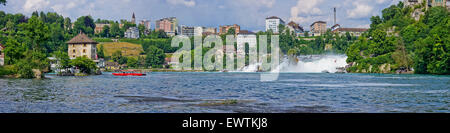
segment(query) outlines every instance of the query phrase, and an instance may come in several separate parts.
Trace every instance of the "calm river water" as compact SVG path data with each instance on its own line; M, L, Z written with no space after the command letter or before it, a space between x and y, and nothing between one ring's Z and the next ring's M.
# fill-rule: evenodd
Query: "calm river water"
M116 77L108 73L99 76L79 77L57 77L48 75L48 79L40 80L16 79L0 79L0 112L8 112L43 113L47 112L78 113L90 112L95 113L128 113L132 112L155 113L218 113L236 112L241 113L281 113L316 112L444 112L450 113L450 76L412 75L366 74L322 74L282 73L278 81L268 82L261 82L258 73L151 73L145 77Z

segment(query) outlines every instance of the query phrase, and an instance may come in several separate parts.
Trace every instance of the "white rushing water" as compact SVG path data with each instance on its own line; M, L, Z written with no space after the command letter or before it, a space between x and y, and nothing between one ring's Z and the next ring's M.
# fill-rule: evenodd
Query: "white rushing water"
M346 62L347 56L343 55L311 55L307 56L302 56L298 57L299 61L295 63L289 62L288 58L283 59L279 67L273 70L272 72L287 72L308 73L318 73L325 72L334 73L338 70L336 68L340 67L344 67L348 64ZM238 72L256 72L261 64L262 63L256 63L258 64L253 64L245 67Z

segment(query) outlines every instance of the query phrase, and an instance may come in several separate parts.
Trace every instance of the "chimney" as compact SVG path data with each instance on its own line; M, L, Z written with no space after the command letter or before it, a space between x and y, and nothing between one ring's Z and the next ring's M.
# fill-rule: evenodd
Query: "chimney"
M338 24L337 23L336 16L336 7L334 7L334 25Z

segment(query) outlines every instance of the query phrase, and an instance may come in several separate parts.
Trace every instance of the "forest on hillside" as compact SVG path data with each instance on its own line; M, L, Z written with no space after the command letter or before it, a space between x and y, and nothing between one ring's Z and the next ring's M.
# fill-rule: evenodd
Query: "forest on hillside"
M405 6L401 1L399 4L391 6L383 10L381 16L374 16L370 19L371 23L368 33L362 36L354 43L350 45L346 53L348 57L347 62L352 63L352 65L348 70L352 72L383 73L392 73L399 70L410 71L420 74L450 74L450 54L448 51L450 48L450 39L449 35L450 27L450 14L445 7L432 7L426 10L425 5L412 6ZM416 8L424 12L419 21L415 21L411 15Z

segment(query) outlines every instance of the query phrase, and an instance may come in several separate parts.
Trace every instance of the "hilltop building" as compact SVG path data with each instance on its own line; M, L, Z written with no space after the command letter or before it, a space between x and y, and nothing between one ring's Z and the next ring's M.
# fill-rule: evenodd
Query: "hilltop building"
M204 27L203 30L202 35L206 36L210 35L214 35L217 34L217 28L213 27Z
M227 34L229 29L233 28L235 29L235 33L236 35L240 33L240 26L236 24L232 25L220 26L219 31L219 33L220 35Z
M151 30L151 24L149 20L144 20L140 21L139 25L140 23L140 25L144 25L146 30Z
M279 25L282 24L280 25L285 25L285 22L280 18L275 16L271 16L271 17L266 18L266 31L267 31L271 30L273 33L277 33L281 32L279 30Z
M292 21L291 22L290 21L286 27L291 33L289 34L295 34L297 36L302 36L304 35L304 31L303 27L302 27L298 24Z
M203 33L205 29L205 27L194 27L194 35L192 36L203 36Z
M209 35L216 34L216 28L208 27L210 28L197 26L194 27L186 26L183 25L178 27L179 30L178 35L184 35L189 37L198 36L205 36Z
M128 28L124 34L124 37L127 38L137 39L140 38L139 29L136 27L129 27L129 30Z
M193 37L195 32L195 27L191 27L183 25L182 25L178 28L179 30L178 35L184 35L189 37Z
M327 30L326 25L327 25L326 22L322 21L317 21L313 23L310 27L311 32L312 36L320 36L325 33L326 33Z
M368 31L368 29L362 28L342 28L340 27L332 31L332 33L337 33L341 36L347 35L346 34L347 32L350 33L351 37L352 36L358 37L362 35L363 33Z
M331 31L335 31L337 29L341 28L340 24L335 24L335 25L331 27Z
M0 66L3 66L4 65L4 61L5 55L3 51L5 48L6 47L2 44L0 44Z
M256 47L257 43L257 41L256 34L252 32L246 30L242 30L237 36L236 43L237 41L237 55L245 55L245 44L248 43L249 47Z
M413 6L423 4L425 1L425 4L427 8L430 7L441 6L446 7L446 3L450 0L404 0L403 2L405 6Z
M85 34L80 31L80 33L69 41L66 43L69 45L68 48L68 54L70 57L70 59L75 59L76 57L80 57L84 56L95 61L96 60L98 60L97 51L96 47L98 43L90 38Z
M176 17L171 17L169 18L164 18L156 21L155 26L156 24L155 29L156 31L160 30L166 32L167 35L172 36L176 35L176 34L178 31L178 21Z
M103 32L104 27L107 26L111 27L111 25L109 24L98 24L100 23L96 24L98 23L94 24L96 25L95 30L94 29L95 34L99 34L99 33Z
M447 3L450 3L450 0L405 0L403 1L406 7L407 6L413 7L414 10L412 14L410 15L417 21L419 21L421 16L425 14L420 7L416 9L414 7L420 5L424 4L426 9L430 8L431 7L440 6L447 7L447 10L449 10L449 5L448 7Z
M136 20L135 13L133 11L131 22L132 24L136 24Z

